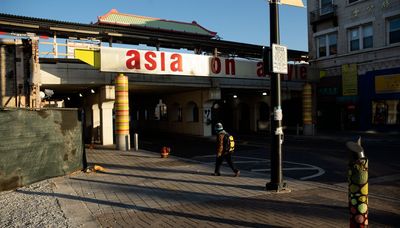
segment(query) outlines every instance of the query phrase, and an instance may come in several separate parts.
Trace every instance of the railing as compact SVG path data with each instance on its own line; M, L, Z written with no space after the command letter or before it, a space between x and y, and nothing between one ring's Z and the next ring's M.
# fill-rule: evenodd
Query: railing
M317 10L313 11L310 12L310 24L312 24L329 19L333 18L337 16L337 5L334 4L330 4L323 7L318 7Z
M93 39L68 39L58 38L55 34L54 37L40 37L39 42L39 53L40 57L64 58L74 58L74 49L87 49L96 50L100 48L101 44L99 40Z

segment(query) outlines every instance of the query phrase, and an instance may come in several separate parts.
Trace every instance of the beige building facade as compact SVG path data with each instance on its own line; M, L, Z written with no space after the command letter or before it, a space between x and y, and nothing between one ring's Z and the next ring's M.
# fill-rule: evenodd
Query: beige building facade
M317 90L317 125L322 129L380 129L385 130L397 128L399 124L400 98L400 0L346 0L342 1L328 0L309 0L308 4L309 18L309 45L310 69L321 78Z

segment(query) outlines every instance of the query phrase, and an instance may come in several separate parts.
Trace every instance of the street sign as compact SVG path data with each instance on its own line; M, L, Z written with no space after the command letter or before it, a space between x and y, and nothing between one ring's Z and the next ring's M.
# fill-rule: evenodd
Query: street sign
M286 74L288 73L287 60L287 47L280 45L276 44L272 44L272 65L273 67L272 72L275 73Z

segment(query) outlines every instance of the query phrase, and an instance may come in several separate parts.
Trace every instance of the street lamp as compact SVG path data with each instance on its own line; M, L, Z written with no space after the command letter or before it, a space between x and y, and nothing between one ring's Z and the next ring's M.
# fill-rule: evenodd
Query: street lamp
M286 190L286 183L283 183L282 172L282 149L283 137L282 120L280 74L287 74L287 51L286 47L280 46L279 23L279 11L278 4L283 4L302 7L304 6L301 0L269 0L270 16L270 48L271 48L269 61L267 64L264 57L264 65L269 64L271 79L271 105L273 108L273 119L271 119L272 132L271 143L271 181L265 185L268 191L274 191L278 192Z

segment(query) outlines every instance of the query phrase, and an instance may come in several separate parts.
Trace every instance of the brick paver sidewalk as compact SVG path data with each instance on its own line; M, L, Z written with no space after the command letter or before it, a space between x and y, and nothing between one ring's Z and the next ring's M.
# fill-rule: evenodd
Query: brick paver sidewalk
M233 173L228 169L222 170L222 176L211 176L214 167L196 162L172 157L165 159L160 158L158 154L144 151L134 152L124 152L109 150L88 150L88 162L99 165L107 169L102 173L79 173L62 178L55 179L56 186L54 195L58 198L61 206L67 217L73 220L75 226L95 227L99 224L104 227L348 227L347 189L343 187L295 180L287 180L291 193L271 193L264 190L265 183L269 180L268 176L242 171L241 177L233 177ZM374 227L400 227L400 201L381 197L370 196L370 224Z

